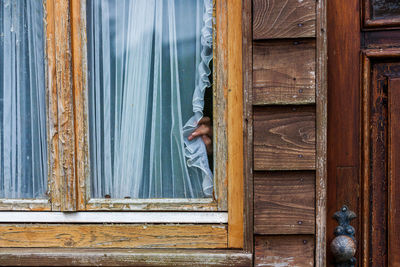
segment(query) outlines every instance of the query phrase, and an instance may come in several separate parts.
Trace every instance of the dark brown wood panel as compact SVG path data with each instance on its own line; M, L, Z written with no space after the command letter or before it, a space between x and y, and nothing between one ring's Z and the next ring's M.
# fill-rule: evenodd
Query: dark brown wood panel
M253 104L257 105L270 104L304 104L315 103L315 44L315 40L307 39L309 40L293 40L281 41L255 42L253 50Z
M315 106L297 106L293 107L285 106L272 106L268 107L256 107L254 110L254 170L315 170Z
M358 218L350 223L355 227L355 237L357 241L357 265L376 267L396 266L400 264L398 256L400 244L398 228L400 224L397 212L399 190L397 183L397 171L400 137L397 133L400 122L399 94L400 60L399 38L400 22L400 2L396 0L336 0L328 2L328 79L329 83L328 100L328 218L345 203L356 213ZM333 232L338 223L334 220L327 219L327 246L334 237ZM327 266L333 266L334 259L327 248L328 259Z
M267 0L253 0L253 39L291 38L308 37L315 37L315 23L316 17L315 6L316 0L289 0L285 1Z
M257 234L313 234L315 231L315 173L311 171L305 171L303 172L256 172L254 176L254 232Z
M371 28L381 28L400 27L400 2L397 0L362 0L363 7L364 23L364 27Z
M327 217L326 240L327 266L333 266L333 258L330 251L330 244L334 237L334 230L338 224L331 216L345 204L360 216L358 192L360 188L359 175L352 175L359 173L360 167L360 54L360 0L339 0L331 1L327 0L328 50L328 133L327 138L328 142L327 165L328 178L327 191ZM355 238L360 239L361 230L357 222L351 221L356 230ZM356 251L361 251L360 241ZM359 256L357 262L362 262Z
M388 106L389 110L389 182L389 201L388 205L389 209L388 242L388 260L389 266L400 266L400 194L399 196L400 188L400 130L400 80L399 78L389 79L388 90L389 88L389 102Z
M310 235L305 235L303 236L300 235L296 236L256 236L255 241L255 255L254 266L273 267L279 266L292 267L300 267L314 266L314 238Z
M362 47L365 48L375 49L382 48L391 48L400 47L400 31L392 30L387 30L383 31L367 31L363 32L363 42Z
M375 266L386 266L385 262L387 255L386 227L371 227L374 225L387 225L387 179L386 175L387 171L387 148L386 146L388 139L386 132L388 123L387 118L387 77L383 73L377 74L387 67L382 64L380 67L380 71L376 69L373 70L372 92L368 92L371 94L372 113L370 113L370 124L371 122L370 140L366 140L370 145L371 156L370 171L369 185L371 189L370 193L368 197L372 200L369 206L371 224L369 227L371 241L369 242L371 256L374 260Z
M400 2L397 0L370 0L366 2L370 2L371 6L371 14L374 19L382 19L390 17L400 17Z
M398 226L400 222L396 210L396 204L399 200L395 196L400 192L396 188L396 175L399 162L396 147L400 147L398 135L398 128L400 121L400 110L397 105L400 98L399 90L400 64L398 60L400 50L392 54L394 58L390 58L390 50L384 56L381 50L376 50L377 54L367 54L365 61L364 77L366 77L363 88L364 98L364 129L365 133L364 142L365 146L364 153L364 199L370 200L364 203L363 209L364 213L365 245L368 249L365 253L371 266L397 266L387 263L391 260L395 262L399 260L396 255L398 251L391 253L393 248L399 247ZM369 58L379 56L384 58Z
M358 186L354 187L353 180L359 179L359 168L352 166L336 166L336 182L335 186L338 188L343 188L343 190L337 190L335 198L330 201L340 207L344 205L348 206L352 210L359 210L360 194ZM358 225L358 218L357 218L350 223L353 225ZM355 189L353 190L347 190L349 189Z

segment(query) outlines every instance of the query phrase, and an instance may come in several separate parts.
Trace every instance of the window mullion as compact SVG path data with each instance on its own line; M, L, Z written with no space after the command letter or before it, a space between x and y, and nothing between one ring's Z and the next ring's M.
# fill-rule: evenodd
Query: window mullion
M48 18L47 32L48 40L48 57L49 73L48 77L50 116L49 120L50 128L49 135L51 156L50 157L50 177L51 175L50 187L52 199L52 210L69 211L76 211L76 191L75 168L75 152L73 112L73 103L72 84L71 61L70 29L69 20L69 0L46 0L46 7Z
M86 71L85 50L83 40L86 40L86 27L81 15L83 5L85 1L77 0L71 0L71 31L72 65L74 104L75 145L79 149L76 149L76 163L77 197L76 195L77 210L86 210L86 201L87 189L85 181L89 172L87 132L87 118L85 109L86 97Z

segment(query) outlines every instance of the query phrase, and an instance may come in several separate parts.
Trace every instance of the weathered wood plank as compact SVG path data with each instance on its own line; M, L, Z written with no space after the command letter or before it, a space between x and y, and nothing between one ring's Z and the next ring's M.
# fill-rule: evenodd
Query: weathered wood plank
M273 267L279 266L292 267L300 267L314 266L314 240L312 236L307 235L303 236L256 236L255 243L255 259L254 266Z
M315 231L315 173L310 170L305 172L274 172L260 173L256 172L254 176L254 232L257 234L313 234Z
M328 88L327 75L328 77L327 64L328 59L327 52L327 0L318 0L316 10L317 15L316 24L316 191L316 210L315 245L315 267L326 267L326 247L327 201L327 123L328 111L327 113Z
M3 211L9 210L10 211L51 211L51 204L48 199L31 199L33 200L27 199L1 199L0 202L0 210Z
M0 225L0 247L5 248L19 247L20 248L36 247L47 248L227 248L227 227L223 225L78 225L59 225L55 224L49 225L26 224L16 225L3 225Z
M87 94L87 83L86 79L87 75L86 52L86 26L84 20L81 15L82 9L82 4L80 0L70 0L71 22L71 35L72 57L73 79L74 113L74 126L76 155L76 173L78 186L77 187L77 195L76 200L77 210L85 210L86 201L85 196L88 195L86 190L90 185L85 183L89 178L90 169L89 171L88 134L88 118L85 106L87 102L86 96Z
M315 169L315 107L311 106L300 106L298 107L256 107L254 110L254 170L311 170Z
M253 46L252 37L252 0L244 0L243 3L243 77L244 109L244 130L243 128L244 136L244 168L245 200L244 207L245 212L244 216L245 224L245 235L244 239L245 241L244 250L252 253L254 248L253 221L253 201L254 203L253 194L253 173L252 169L253 165L253 128L252 81L252 70L253 72L252 53Z
M63 0L57 0L54 5L55 11L54 17L56 25L55 29L56 43L56 59L57 81L58 104L59 150L59 159L60 165L59 172L61 183L61 211L76 211L76 192L75 165L74 128L74 122L72 81L71 48L69 40L70 39L69 10L69 1Z
M61 208L61 190L58 189L61 187L61 181L59 173L60 164L58 154L59 149L58 128L58 111L57 88L56 57L56 39L55 35L54 0L46 1L46 11L47 15L46 20L46 50L47 58L46 85L48 92L48 129L47 133L49 157L49 179L48 188L50 193L51 203L51 209L58 212Z
M213 64L215 67L213 73L213 81L215 81L213 88L214 97L213 101L214 139L214 156L216 160L214 160L214 174L215 186L214 191L216 195L218 203L218 210L228 210L227 175L227 144L228 144L226 131L227 123L227 111L228 73L228 67L229 61L227 48L228 42L228 34L226 30L228 26L227 1L217 1L215 4L216 22L215 29L215 37L213 40L214 49L213 54Z
M69 13L69 1L65 0L50 0L46 2L49 17L47 31L50 35L49 37L54 43L48 48L49 56L49 74L48 78L51 100L50 100L52 112L50 123L51 124L49 138L51 141L51 169L53 181L50 184L52 199L52 209L64 211L76 211L76 192L75 167L74 125L72 79L70 36Z
M217 202L213 199L209 198L205 198L201 199L90 199L86 204L86 211L154 211L217 211L219 207Z
M314 0L253 0L253 39L260 39L285 38L314 37L315 35L315 27L316 13L315 9L316 1Z
M292 40L290 41L255 42L253 50L253 104L257 105L268 104L304 104L315 103L315 40Z
M252 254L236 250L220 250L216 249L210 250L193 250L187 249L183 250L167 249L111 249L70 249L66 248L58 249L24 249L18 248L16 249L4 249L0 250L0 265L5 266L102 266L163 266L167 267L174 266L180 266L184 267L191 266L226 266L245 267L252 266Z

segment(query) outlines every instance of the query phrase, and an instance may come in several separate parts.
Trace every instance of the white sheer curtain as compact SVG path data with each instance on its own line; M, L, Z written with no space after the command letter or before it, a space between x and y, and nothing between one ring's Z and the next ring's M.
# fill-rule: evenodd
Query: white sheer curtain
M209 76L211 72L209 66L212 56L212 0L87 0L87 16L89 87L89 100L91 183L92 196L98 198L191 198L208 197L212 196L213 177L209 167L205 145L200 138L188 142L187 137L196 127L203 114L205 88L210 86Z
M43 4L42 0L1 0L0 5L0 198L39 198L44 197L47 186L47 163L45 81L44 68L45 64L44 57L44 20Z

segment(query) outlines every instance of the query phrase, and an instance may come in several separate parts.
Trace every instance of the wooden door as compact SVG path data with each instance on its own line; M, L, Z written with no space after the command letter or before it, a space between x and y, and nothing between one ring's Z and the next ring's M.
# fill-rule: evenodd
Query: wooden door
M355 227L355 237L357 241L356 266L374 266L378 267L391 266L400 266L400 0L335 0L328 2L328 156L328 177L327 260L328 266L334 266L334 260L329 246L334 237L334 230L338 224L331 216L345 204L355 212L358 217L350 223Z

